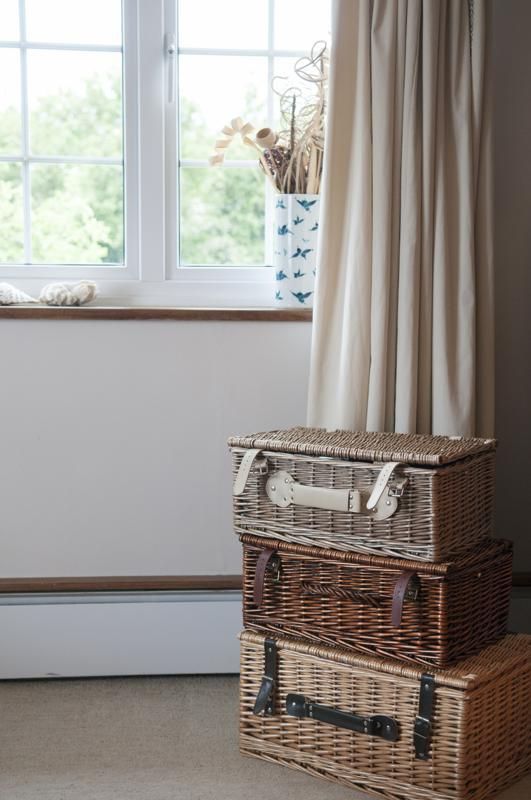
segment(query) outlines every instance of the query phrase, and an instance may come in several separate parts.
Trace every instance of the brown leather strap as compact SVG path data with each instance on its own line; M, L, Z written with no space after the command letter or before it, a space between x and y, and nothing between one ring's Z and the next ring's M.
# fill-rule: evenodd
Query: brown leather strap
M399 576L394 587L392 602L392 614L391 619L393 627L398 627L401 625L404 600L408 591L410 584L414 579L418 579L414 570L408 570L402 572Z
M271 559L276 553L276 551L271 549L265 549L260 554L257 561L253 590L253 601L259 608L262 604L265 575L269 563Z

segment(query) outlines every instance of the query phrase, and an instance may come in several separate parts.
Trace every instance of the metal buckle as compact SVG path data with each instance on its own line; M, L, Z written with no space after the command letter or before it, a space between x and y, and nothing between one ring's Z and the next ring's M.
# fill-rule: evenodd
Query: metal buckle
M269 563L269 571L271 574L273 583L279 583L281 578L281 560L278 554L272 557Z
M406 487L408 483L408 478L404 477L395 481L394 483L390 485L388 491L388 495L391 497L401 498L403 495Z
M417 600L419 596L420 592L421 585L420 578L416 575L411 578L408 587L404 596L408 600Z
M259 475L266 475L268 472L268 463L266 457L261 459L256 459L254 466Z

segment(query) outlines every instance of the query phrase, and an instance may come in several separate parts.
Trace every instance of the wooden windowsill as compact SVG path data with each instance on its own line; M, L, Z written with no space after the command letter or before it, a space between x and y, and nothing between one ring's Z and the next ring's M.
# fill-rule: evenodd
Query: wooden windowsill
M236 575L169 575L167 576L108 576L86 577L40 577L0 578L0 594L77 592L156 591L194 591L235 590L242 591L242 575ZM514 587L531 587L531 572L514 572L512 582Z
M79 307L19 306L0 306L0 320L5 319L102 320L180 320L213 321L260 321L283 322L307 322L312 320L312 309L251 308L134 307L86 306Z
M4 578L0 579L0 594L27 593L90 592L141 591L200 591L223 590L242 590L242 575L205 575L193 576L171 575L169 576L108 576L86 577L36 577Z

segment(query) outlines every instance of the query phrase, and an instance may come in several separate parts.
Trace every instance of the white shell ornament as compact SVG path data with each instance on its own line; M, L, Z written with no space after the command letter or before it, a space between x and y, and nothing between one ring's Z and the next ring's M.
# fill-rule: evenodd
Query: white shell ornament
M36 300L21 290L10 284L4 282L0 284L0 305L10 305L19 304L36 303Z
M90 281L82 281L75 284L70 284L56 283L45 286L42 290L39 297L39 302L55 306L79 306L92 301L98 294L97 283Z

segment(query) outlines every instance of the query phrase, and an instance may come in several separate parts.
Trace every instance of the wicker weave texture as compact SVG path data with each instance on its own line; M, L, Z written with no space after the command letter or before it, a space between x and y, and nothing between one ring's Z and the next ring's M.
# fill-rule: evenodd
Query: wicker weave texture
M330 511L297 505L281 508L271 502L264 491L267 477L254 468L250 471L243 493L233 498L235 533L251 533L303 545L436 562L448 561L472 549L492 534L494 491L494 452L489 451L450 465L437 468L400 467L397 474L408 479L403 495L398 501L398 509L390 518L378 521L368 515L338 511ZM382 465L264 451L270 475L278 471L287 471L298 483L315 487L356 490L370 495ZM233 448L233 471L235 479L246 449Z
M454 669L435 674L436 683L433 730L428 761L416 759L413 744L414 723L418 710L421 669L395 662L351 656L342 651L278 639L278 664L274 698L275 708L273 716L254 716L252 710L264 670L264 637L245 631L241 643L241 682L240 745L242 753L292 767L391 800L486 800L523 776L531 767L531 686L530 637L510 636ZM395 743L306 718L300 719L285 714L285 697L292 692L299 693L315 703L350 713L365 715L384 714L396 719L399 726L399 738Z
M395 559L302 547L244 534L244 626L270 635L299 637L307 641L360 650L367 653L444 667L475 653L504 636L506 632L511 586L512 548L511 543L501 540L489 541L457 562L433 567L422 562L405 562ZM418 597L404 600L402 619L399 628L391 624L393 591L397 580L404 570L414 571L418 579ZM253 593L258 556L266 549L276 550L280 565L279 577L271 570L266 571L261 606L254 604Z
M320 428L295 427L288 429L257 433L244 436L234 436L229 439L229 446L234 447L255 448L306 455L338 458L359 461L398 461L414 465L438 465L451 463L476 454L496 450L496 440L466 437L455 437L418 434L371 432L355 432L342 430L330 431Z

